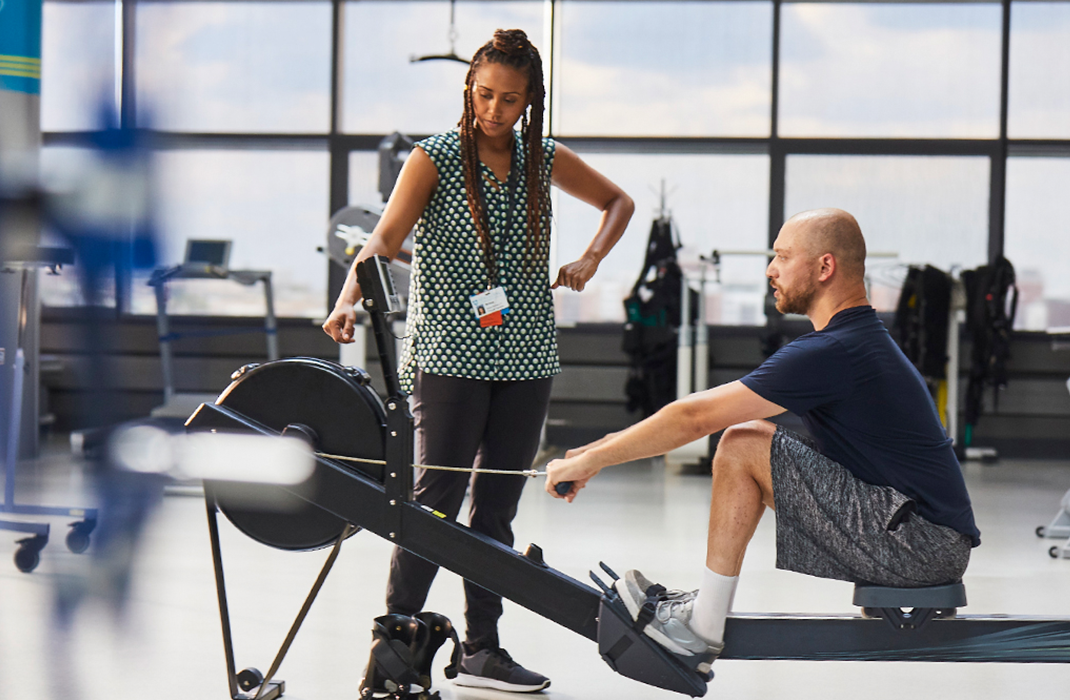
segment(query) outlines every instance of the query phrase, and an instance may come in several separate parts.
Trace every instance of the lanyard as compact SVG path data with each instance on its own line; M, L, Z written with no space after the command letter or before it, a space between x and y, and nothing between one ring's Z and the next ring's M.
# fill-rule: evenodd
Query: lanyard
M479 186L477 191L482 207L484 220L490 240L488 244L480 240L488 273L488 290L498 285L498 268L490 222L490 211L488 204L486 174L481 172ZM506 207L507 211L501 246L507 245L507 238L511 232L514 220L514 191L519 185L519 178L516 174L516 156L514 143L514 150L511 154L509 175L505 184ZM483 166L490 170L489 166Z

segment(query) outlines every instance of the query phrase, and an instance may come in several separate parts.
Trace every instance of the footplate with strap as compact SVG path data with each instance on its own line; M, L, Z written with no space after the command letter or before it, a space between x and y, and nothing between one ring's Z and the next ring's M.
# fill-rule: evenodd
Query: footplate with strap
M656 595L651 599L650 592L637 621L633 619L615 591L592 572L591 577L603 591L599 612L597 638L600 655L613 670L628 678L662 688L696 697L704 696L713 673L701 673L696 669L701 666L708 667L715 657L712 653L682 656L671 653L644 633L643 629L653 617ZM614 579L619 578L603 563L602 568Z

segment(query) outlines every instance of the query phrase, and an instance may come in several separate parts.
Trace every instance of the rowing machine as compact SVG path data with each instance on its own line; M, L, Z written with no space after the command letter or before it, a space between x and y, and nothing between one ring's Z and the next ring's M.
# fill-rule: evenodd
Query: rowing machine
M370 259L357 266L390 395L384 403L372 389L366 372L318 359L292 358L242 368L214 404L202 404L186 424L188 429L300 435L309 442L317 455L312 479L300 486L258 486L292 502L285 512L260 510L249 504L247 488L239 500L224 482L206 482L205 489L232 698L277 698L285 687L272 677L345 539L361 527L598 643L600 656L618 673L644 683L696 697L705 695L709 676L695 671L696 659L674 656L651 640L636 625L611 586L592 573L597 590L546 565L540 548L532 543L523 554L446 518L412 500L413 420L399 387L386 318L391 290L385 259ZM856 587L855 600L864 615L734 615L727 620L725 659L861 660L1070 662L1070 620L955 615L966 602L963 584L919 589ZM334 549L266 678L251 668L235 674L216 517L219 510L246 535L267 545L287 550L309 550L333 545ZM323 455L348 456L356 459L333 459Z

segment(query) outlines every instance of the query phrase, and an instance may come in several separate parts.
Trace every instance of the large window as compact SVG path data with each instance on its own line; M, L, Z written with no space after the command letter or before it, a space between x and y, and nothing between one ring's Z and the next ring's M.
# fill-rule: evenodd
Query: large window
M671 216L683 247L677 253L683 268L697 277L702 274L700 255L710 256L714 249L765 251L767 232L768 157L753 155L635 155L580 153L584 160L622 187L636 202L636 212L625 234L600 266L596 276L581 294L560 288L556 293L559 322L623 321L623 302L642 270L652 220L662 214L662 202ZM731 255L723 257L718 284L716 269L708 268L707 317L713 323L754 325L764 323L763 302L766 287L763 273L767 260L761 255ZM560 193L555 199L556 242L555 255L557 267L581 256L597 230L600 212L581 202Z
M886 4L788 3L783 5L780 132L783 136L992 138L999 135L1001 14L999 4L919 3Z
M1015 267L1020 295L1015 327L1026 330L1044 330L1049 327L1070 327L1070 277L1068 265L1070 258L1070 224L1066 212L1067 194L1070 190L1070 158L1043 158L1017 157L1008 159L1005 255Z
M139 116L148 124L160 129L189 132L274 132L279 133L326 132L330 123L331 6L329 2L141 2L137 6L136 70Z
M90 129L99 126L101 109L116 110L116 6L114 2L48 2L43 7L41 104L41 128L45 131L73 131Z
M927 263L946 270L974 268L987 260L988 214L988 160L983 158L879 156L792 156L787 161L786 215L813 208L832 207L844 209L856 216L866 238L868 252L874 255L867 261L872 303L880 310L894 310L907 265Z
M451 53L450 4L446 2L379 1L347 2L345 7L344 130L351 133L392 133L429 134L452 128L460 118L463 107L462 97L467 66L456 61L434 60L411 62L413 58ZM543 41L544 3L520 1L510 2L459 2L455 5L453 51L468 60L477 49L492 38L496 28L519 28L524 30L549 66L549 57Z
M562 3L560 73L555 106L556 131L573 135L666 136L766 136L770 133L772 16L772 4L767 2L574 2Z
M159 254L161 265L181 263L187 239L231 239L231 269L272 270L276 312L282 316L323 316L326 311L326 258L317 249L325 241L328 175L328 155L321 151L285 150L270 151L185 149L164 151L158 155L161 199L158 210L162 236ZM175 280L168 309L175 314L187 313L255 316L264 314L264 297L260 287L243 287L233 281ZM135 285L133 312L155 314L155 299L147 285Z
M1070 2L1017 2L1012 5L1009 106L1009 135L1014 138L1070 138L1070 57Z
M453 128L461 116L465 65L456 61L411 59L452 53L467 59L500 28L524 28L543 56L548 102L547 130L624 188L637 202L637 215L584 294L558 290L556 301L561 323L622 320L622 302L639 273L650 225L664 201L684 245L679 257L690 274L709 274L708 318L713 323L762 324L766 289L762 255L723 255L718 270L700 261L700 253L764 251L784 217L809 207L838 206L858 215L872 251L897 255L869 260L873 298L881 309L894 306L906 265L928 263L945 269L977 267L1001 249L1016 266L1022 291L1021 329L1069 324L1070 292L1060 265L1067 254L1060 205L1070 184L1070 0L1011 2L1007 30L1001 2L694 0L139 0L45 0L41 108L46 170L63 175L82 155L78 133L96 127L101 107L138 107L130 124L162 131L159 163L162 264L177 263L189 237L233 239L234 265L273 270L280 314L321 316L332 292L321 247L331 213L346 204L379 205L377 144L394 131L417 137ZM210 314L261 313L260 292L228 283L210 292L200 282L175 288L174 310ZM598 213L582 203L555 193L554 265L559 266L580 255L596 230ZM43 284L47 303L77 303L69 278ZM121 296L139 312L153 309L141 283Z

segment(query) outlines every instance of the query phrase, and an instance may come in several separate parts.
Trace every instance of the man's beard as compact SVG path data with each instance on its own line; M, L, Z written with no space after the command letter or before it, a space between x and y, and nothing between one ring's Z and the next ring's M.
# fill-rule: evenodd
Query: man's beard
M788 295L783 288L776 288L780 293L775 307L781 314L799 314L806 315L817 292L817 287L812 280L796 292Z

